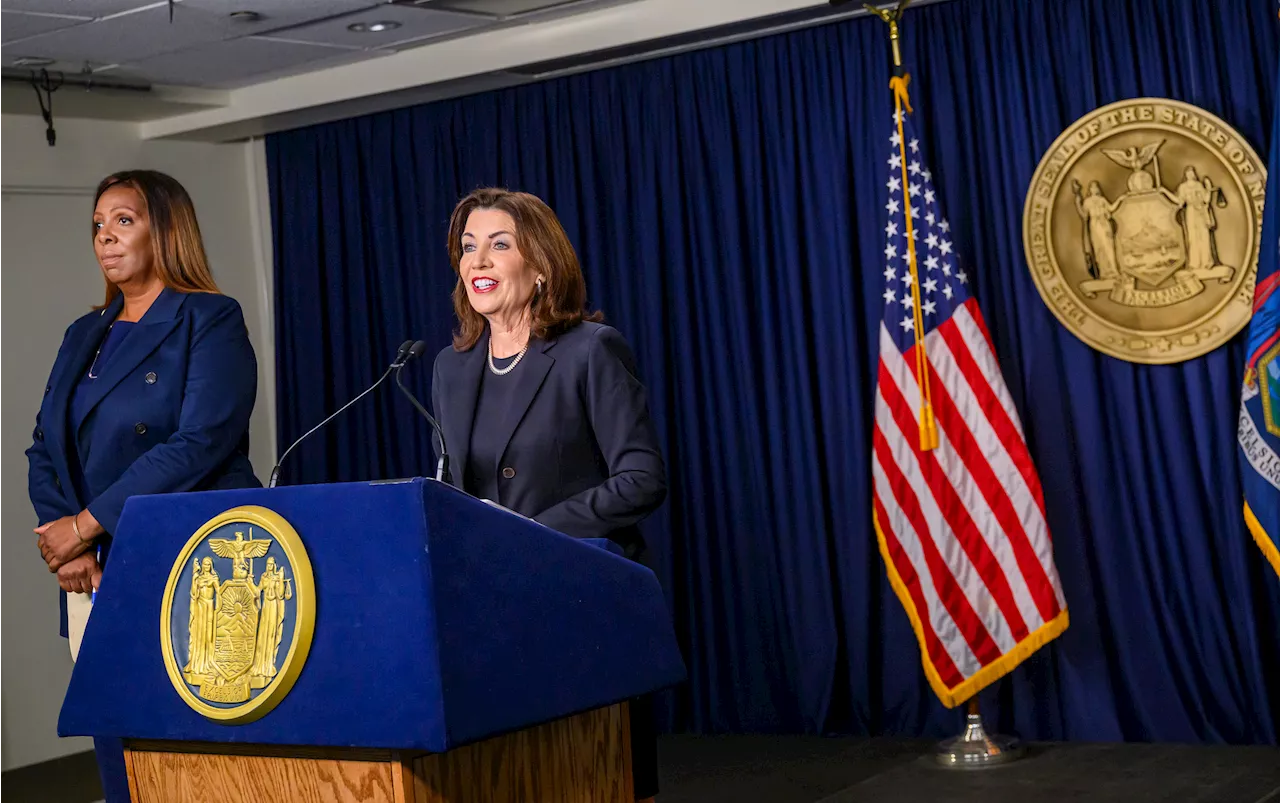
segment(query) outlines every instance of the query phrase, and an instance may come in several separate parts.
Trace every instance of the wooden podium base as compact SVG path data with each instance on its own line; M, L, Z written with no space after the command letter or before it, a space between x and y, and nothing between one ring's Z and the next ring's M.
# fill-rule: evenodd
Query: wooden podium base
M126 741L125 759L133 803L284 803L511 803L531 801L626 803L634 802L627 705L617 704L472 744L441 754L407 754L392 751L219 745L153 741Z

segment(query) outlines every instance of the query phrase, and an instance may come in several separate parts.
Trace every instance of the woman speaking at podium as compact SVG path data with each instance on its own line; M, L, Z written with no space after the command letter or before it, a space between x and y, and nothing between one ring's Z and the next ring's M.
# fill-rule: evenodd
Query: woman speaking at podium
M61 633L71 636L74 656L125 500L134 495L259 486L247 456L249 419L256 397L256 362L238 302L220 294L211 275L191 198L175 179L154 171L129 171L108 176L98 187L92 221L93 249L105 280L105 303L71 324L57 353L36 422L29 458L29 494L39 519L37 548L62 589ZM107 801L129 801L122 749L118 740L94 740Z
M453 461L452 482L470 494L493 501L569 536L611 538L634 560L645 550L637 525L663 501L666 491L665 465L630 348L617 330L599 323L600 313L586 313L586 286L576 253L554 212L534 195L497 189L479 189L463 199L452 213L447 248L458 280L452 298L459 325L453 343L435 359L432 400ZM657 791L656 746L651 705L641 701L632 703L632 749L637 800L652 797Z

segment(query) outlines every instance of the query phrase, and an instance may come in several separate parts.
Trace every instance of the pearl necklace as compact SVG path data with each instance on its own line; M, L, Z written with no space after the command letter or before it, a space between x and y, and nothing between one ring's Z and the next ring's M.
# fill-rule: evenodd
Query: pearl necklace
M488 347L488 368L494 375L501 376L506 375L516 368L527 351L529 347L528 340L525 345L517 354L511 364L502 369L498 369L494 364L494 360L492 344L491 338Z

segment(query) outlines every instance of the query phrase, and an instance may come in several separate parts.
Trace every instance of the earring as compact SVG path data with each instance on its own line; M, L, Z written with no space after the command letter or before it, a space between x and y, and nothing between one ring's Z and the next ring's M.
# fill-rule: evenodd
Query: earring
M538 294L541 294L543 287L543 280L539 277L536 282L536 290Z

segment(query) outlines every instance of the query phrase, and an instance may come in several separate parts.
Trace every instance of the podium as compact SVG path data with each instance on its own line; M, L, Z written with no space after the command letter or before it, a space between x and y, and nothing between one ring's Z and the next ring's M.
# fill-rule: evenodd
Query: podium
M431 803L522 801L632 801L627 700L683 681L685 672L662 594L654 574L600 544L576 540L430 480L221 491L131 498L126 505L59 719L58 734L122 738L133 803L230 803L291 800ZM234 511L269 511L302 542L303 556L282 553L286 538ZM245 717L234 714L267 695L272 700ZM203 541L198 538L221 518L231 520Z

